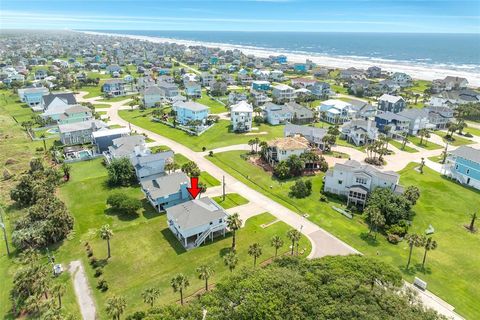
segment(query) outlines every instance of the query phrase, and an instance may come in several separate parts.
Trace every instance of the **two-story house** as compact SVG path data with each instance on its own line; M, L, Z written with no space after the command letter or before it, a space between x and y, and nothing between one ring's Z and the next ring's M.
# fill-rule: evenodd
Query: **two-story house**
M433 125L434 125L436 129L443 129L447 128L448 123L452 122L454 118L454 113L453 109L446 107L432 107L434 106L426 108L428 111L428 122Z
M103 92L105 96L110 96L114 97L118 96L122 96L126 95L125 85L125 81L122 79L107 79L103 85L102 88L102 92Z
M199 83L189 81L191 82L186 82L184 85L185 89L185 93L187 97L192 98L201 98L202 94L202 91L201 86Z
M407 135L410 127L410 119L404 117L400 115L390 112L386 112L384 113L380 113L375 116L376 125L380 132L385 133L392 137L397 138L402 138L406 133ZM386 132L387 127L390 129Z
M292 119L292 113L290 108L286 105L281 105L268 102L263 106L263 116L266 122L272 125L276 125L284 123Z
M70 123L81 122L91 120L93 119L93 117L91 109L85 106L79 105L73 105L66 109L63 115L60 115L57 122L59 124L65 124Z
M158 85L158 87L161 91L162 96L171 101L174 97L178 97L180 94L179 90L177 85L173 83L163 82L159 82Z
M210 86L215 80L215 76L212 74L207 72L204 72L202 73L201 74L202 85L204 86Z
M168 208L166 210L168 225L172 232L186 249L189 249L197 247L204 243L209 239L213 241L213 237L226 235L228 213L213 200L208 197L203 198L191 200Z
M374 121L367 119L368 120L360 119L357 119L344 123L340 129L341 134L341 138L346 140L351 143L357 146L368 144L376 140L378 136L378 130Z
M320 98L326 98L330 95L331 89L329 84L325 82L315 82L310 88L310 90L315 97Z
M91 143L93 139L91 134L96 131L101 130L108 128L107 124L101 121L97 120L88 120L88 121L65 124L58 125L60 137L60 141L65 145L71 145Z
M480 190L480 149L476 149L468 146L461 146L455 150L449 152L442 170L445 175L457 181L462 184L467 185Z
M290 123L291 122L297 124L305 124L313 122L314 118L314 111L307 107L299 104L295 102L290 102L285 104L290 111L291 115Z
M130 158L130 160L135 170L138 179L141 181L146 178L150 178L157 175L163 175L165 172L165 166L168 162L173 161L174 154L171 150L155 153L151 153L150 149L143 149L135 147L134 150L134 156Z
M280 84L273 86L272 95L273 99L278 103L292 102L295 98L295 92L294 88L284 84Z
M252 105L245 101L241 101L236 104L232 105L230 114L231 118L232 130L236 132L246 132L250 131L252 127L253 109Z
M254 80L256 81L252 81L251 88L252 90L261 91L266 91L270 90L270 82L268 81L258 80Z
M173 104L173 109L176 114L176 119L180 124L185 125L192 121L199 121L204 124L209 114L210 108L202 104L196 102L190 101L184 102L180 101Z
M347 204L352 204L365 206L369 194L376 188L387 188L397 193L403 193L403 188L399 184L400 175L392 171L381 171L370 165L363 165L357 161L353 160L349 160L344 163L336 163L334 167L329 169L325 175L324 186L324 191L338 195L347 197Z
M156 104L161 102L161 101L163 97L163 91L157 86L149 86L144 90L143 95L143 100L144 106L148 108L155 107Z
M187 190L190 185L190 179L184 172L178 171L170 174L157 176L150 179L145 179L141 181L141 188L147 198L154 208L156 208L159 212L167 208L190 200L190 196Z
M43 112L40 116L45 119L50 119L54 121L59 121L60 117L64 115L65 111L72 106L77 104L75 96L71 93L51 93L42 97Z
M288 159L290 156L295 155L299 156L304 153L310 149L308 140L304 137L300 136L289 136L282 138L277 138L267 143L268 145L266 153L266 158L270 165L274 166L280 162Z
M317 108L320 114L321 119L329 123L336 124L341 124L351 120L354 116L355 112L350 103L341 100L333 99L328 99L330 100L323 101Z
M395 96L387 94L383 94L378 100L378 109L385 112L387 111L395 113L398 113L402 111L406 108L406 103L402 96Z
M284 128L284 137L293 137L299 135L307 139L307 140L310 145L322 150L325 148L325 143L323 139L328 132L328 130L324 128L320 128L311 126L306 126L287 123Z
M20 100L28 105L34 111L42 111L43 109L43 96L50 94L48 88L42 87L33 87L31 88L18 89L18 94L20 98Z
M403 117L409 119L409 128L408 133L411 135L417 135L418 131L424 129L432 129L435 127L429 123L429 113L427 109L413 109L407 109L397 114Z

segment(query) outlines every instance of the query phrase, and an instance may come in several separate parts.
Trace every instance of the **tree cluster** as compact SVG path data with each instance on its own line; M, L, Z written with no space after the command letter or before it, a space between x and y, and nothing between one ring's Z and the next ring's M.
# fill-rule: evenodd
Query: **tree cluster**
M122 158L118 159L114 159L107 165L108 179L109 184L113 186L129 186L136 183L136 175L135 170L133 166L128 158Z
M293 184L290 188L289 196L292 197L299 198L303 198L307 197L311 194L312 188L312 182L309 180L303 181L305 180L297 180L294 185Z
M112 194L107 198L107 204L114 210L122 212L131 215L136 215L138 210L143 206L140 200L125 193L121 192L116 193Z

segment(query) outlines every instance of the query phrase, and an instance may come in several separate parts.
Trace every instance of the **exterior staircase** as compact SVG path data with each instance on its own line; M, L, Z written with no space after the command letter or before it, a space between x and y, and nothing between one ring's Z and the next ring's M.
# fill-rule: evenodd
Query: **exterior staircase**
M210 234L216 231L223 230L225 227L225 225L221 224L219 225L218 225L211 227L203 232L195 241L194 243L194 247L199 247L207 238Z

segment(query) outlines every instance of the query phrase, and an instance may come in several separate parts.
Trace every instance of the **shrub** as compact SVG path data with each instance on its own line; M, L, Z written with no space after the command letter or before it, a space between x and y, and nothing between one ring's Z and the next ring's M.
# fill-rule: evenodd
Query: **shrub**
M93 251L91 249L87 249L87 255L88 257L92 257L93 255Z
M406 226L402 226L398 224L394 224L396 225L392 225L387 231L388 234L392 234L397 235L400 237L402 237L406 234L408 230Z
M107 281L104 279L99 279L98 283L97 284L97 288L103 292L105 292L109 287Z
M136 177L135 170L129 159L125 158L120 159L116 159L111 162L107 167L108 174L109 178L109 184L117 186L128 186L136 182Z
M297 180L294 185L293 184L290 188L289 196L292 197L300 198L304 198L310 195L311 193L312 188L312 184L310 180L305 181L301 180Z
M103 270L100 268L96 268L95 271L94 276L97 277L101 276L103 274Z
M107 199L107 204L111 206L115 210L123 212L127 214L136 214L138 209L142 207L141 201L122 192L118 192L110 195Z
M255 116L253 119L254 122L258 124L264 123L265 121L263 117L261 116Z
M320 197L320 201L323 202L328 202L328 197L325 195L321 194Z
M96 268L98 263L98 259L96 257L92 256L91 258L90 256L90 265L94 268Z
M127 316L126 319L127 320L141 320L145 318L146 316L145 312L141 311L137 311L132 314Z
M401 240L401 239L398 235L394 234L388 234L387 239L390 243L395 244L399 243Z
M468 133L464 133L464 136L470 138L474 137L473 136L472 134L467 132Z

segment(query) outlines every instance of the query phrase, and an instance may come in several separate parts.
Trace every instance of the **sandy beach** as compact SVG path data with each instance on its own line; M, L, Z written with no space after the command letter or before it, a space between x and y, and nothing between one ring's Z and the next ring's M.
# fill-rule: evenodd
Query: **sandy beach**
M429 80L440 79L449 76L465 77L469 82L469 85L473 87L480 87L480 73L473 71L463 70L459 70L433 65L418 65L401 62L378 59L354 58L349 58L291 53L287 52L268 50L259 48L237 45L194 41L135 35L105 33L86 31L81 31L87 34L115 36L148 41L159 43L175 43L190 46L198 46L200 45L208 47L220 48L224 50L231 50L236 49L240 50L245 54L252 54L259 57L265 57L282 54L287 56L290 62L304 62L309 59L318 65L331 68L339 68L344 69L352 67L365 69L371 66L376 65L389 72L405 72L415 79Z

